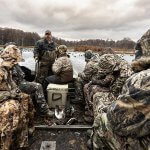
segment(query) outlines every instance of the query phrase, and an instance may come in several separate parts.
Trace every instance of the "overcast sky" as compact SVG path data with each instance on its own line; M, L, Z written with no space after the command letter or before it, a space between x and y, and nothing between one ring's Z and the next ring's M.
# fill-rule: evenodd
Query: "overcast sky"
M0 0L0 27L8 27L20 29L27 31L36 32L42 35L46 29L50 29L55 37L58 37L71 40L90 39L94 39L98 38L103 39L110 39L117 40L122 39L125 37L129 37L135 41L139 39L145 31L146 32L150 27L150 4L149 0Z

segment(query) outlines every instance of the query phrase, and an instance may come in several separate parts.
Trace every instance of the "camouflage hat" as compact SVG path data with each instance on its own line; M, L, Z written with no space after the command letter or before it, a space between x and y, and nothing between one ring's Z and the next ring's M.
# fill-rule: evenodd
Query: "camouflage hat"
M86 51L85 52L85 60L90 60L94 55L92 51L93 50L88 50Z
M5 44L4 47L5 48L10 45L16 45L16 46L18 45L14 42L9 42Z
M65 45L60 45L57 49L58 53L62 55L65 54L66 54L67 50L67 46Z
M116 68L118 64L118 60L119 60L117 55L111 54L105 54L101 56L99 60L99 64L98 64L100 68L101 71L106 72L106 73L111 72Z
M12 45L8 45L2 52L0 55L1 58L5 61L11 61L15 63L17 63L21 61L22 59L21 51L16 47L18 46Z

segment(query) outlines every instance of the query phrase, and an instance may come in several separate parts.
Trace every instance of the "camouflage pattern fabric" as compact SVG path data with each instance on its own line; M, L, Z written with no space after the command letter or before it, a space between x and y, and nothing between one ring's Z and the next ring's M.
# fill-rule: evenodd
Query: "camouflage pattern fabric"
M99 62L99 73L102 77L102 75L106 75L110 73L114 75L115 79L115 80L111 86L110 85L110 89L116 96L119 95L122 89L122 87L124 84L127 78L130 77L133 72L131 66L128 62L123 59L119 56L114 54L105 54L101 56Z
M63 57L58 57L60 58L56 59L52 67L53 73L59 77L62 83L63 82L70 82L73 78L73 68L72 64L70 60L67 56L61 56Z
M112 104L108 109L107 114L105 113L99 113L99 114L95 120L94 126L93 143L94 147L96 148L103 149L101 148L116 150L149 150L150 148L150 135L149 137L150 131L149 127L150 121L150 116L149 93L150 69L148 69L135 74L134 74L128 79L123 87L121 95L117 98L117 101Z
M33 123L34 111L33 106L31 100L28 95L22 94L21 97L21 101L20 101L9 99L1 103L0 104L0 145L0 149L3 150L15 149L25 147L29 146L28 145L28 134L29 128L31 128L33 127Z
M11 149L11 147L15 149L22 147L27 147L28 143L28 134L29 124L30 122L30 127L33 126L33 117L34 111L33 106L30 99L28 95L21 93L14 81L13 82L11 69L8 65L6 69L5 64L3 67L3 61L0 67L0 85L1 83L0 90L0 139L0 149L5 150ZM5 94L5 95L2 94L6 93Z
M10 92L10 94L11 96L11 92L13 94L15 94L14 89L17 89L17 85L16 84L13 80L12 78L12 74L11 69L8 73L8 70L2 66L0 66L0 80L1 86L0 87L0 91L6 91Z
M141 38L139 41L140 43L140 45L142 49L142 56L150 56L150 28Z
M14 60L16 62L20 62L22 60L21 51L16 47L18 46L12 45L8 45L2 52L0 55L1 58L6 61Z
M85 85L84 88L84 95L87 107L91 113L94 110L96 109L93 109L93 101L95 104L95 99L97 99L97 96L93 97L93 95L97 94L95 93L100 93L96 95L99 95L98 97L100 98L102 95L101 96L99 94L102 92L107 92L107 93L111 92L109 86L110 88L110 85L114 82L115 78L113 75L107 75L107 76L100 80L92 80L91 82L91 86L90 83ZM113 101L111 100L110 100L111 102Z
M112 72L119 71L120 74L119 75L120 77L124 77L128 78L132 73L131 67L128 62L123 59L119 56L115 54L105 54L101 56L99 60L99 69L100 67L99 71L104 74L106 75L107 74Z
M150 65L150 57L146 57L144 56L140 58L135 61L133 61L131 65L132 65L132 68L134 72L140 72L140 71L148 69Z
M84 85L88 83L92 78L97 75L98 67L98 57L95 59L93 59L87 63L83 72L78 74L78 76L75 82L75 92L78 98L79 99L84 100L84 96L83 91Z
M92 105L94 100L93 99L93 95L98 92L108 92L113 93L113 96L117 97L121 91L122 87L126 80L132 72L131 73L131 68L126 61L122 60L119 56L112 54L105 54L100 57L99 56L98 69L97 75L94 76L88 84L84 86L84 95L86 103L90 111L94 110ZM113 101L111 100L110 100L111 102Z
M42 85L38 83L34 82L32 82L22 81L19 86L19 89L23 92L29 94L37 106L39 112L44 113L48 112L49 111L49 107L47 103L46 102L46 101L43 91Z
M52 64L54 63L56 56L55 48L56 48L55 44L54 42L48 43L49 42L45 39L42 39L36 42L38 43L35 44L34 53L34 57L37 57L39 62L38 61L39 65L38 66L38 70L36 70L36 82L38 82L42 84L44 79L50 75L54 74L52 72Z
M110 92L105 91L101 91L96 93L93 95L93 105L94 117L96 118L97 115L104 112L107 112L107 108L115 101L116 101L117 98Z
M66 55L67 50L67 46L65 45L62 45L58 46L58 47L56 51L57 51L57 56L60 56L58 57L65 55Z
M46 102L45 97L43 91L42 85L39 83L33 82L29 82L24 80L24 75L23 71L22 71L20 66L17 63L13 68L12 72L13 76L13 80L18 84L19 88L22 92L30 95L33 100L33 102L34 100L36 105L37 103L38 109L41 113L46 113L49 109L48 104Z

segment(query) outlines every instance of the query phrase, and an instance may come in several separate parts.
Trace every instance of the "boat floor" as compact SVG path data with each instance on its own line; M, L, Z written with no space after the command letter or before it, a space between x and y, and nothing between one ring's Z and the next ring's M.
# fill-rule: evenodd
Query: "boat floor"
M45 141L56 141L56 148L53 150L87 150L87 148L86 144L88 139L87 138L86 131L78 131L62 130L53 131L41 130L37 130L33 133L35 134L29 139L29 146L28 150L40 150L42 142Z
M56 149L54 150L87 150L87 146L86 145L88 138L86 134L87 129L84 128L84 126L90 126L89 124L85 122L83 118L84 112L84 107L78 104L74 105L72 104L73 108L74 106L75 111L72 117L67 117L64 119L63 120L59 120L55 118L40 117L40 115L36 114L35 119L35 126L42 126L42 128L38 129L36 127L36 129L32 137L29 138L29 146L28 150L40 150L41 145L43 141L56 141ZM66 128L66 122L71 118L76 118L76 122L75 120L72 124L75 128L76 129L62 128L64 129L60 128L59 130L59 126L65 126ZM50 127L52 126L56 126L58 128L49 129L43 127ZM80 125L83 126L83 129L79 127Z

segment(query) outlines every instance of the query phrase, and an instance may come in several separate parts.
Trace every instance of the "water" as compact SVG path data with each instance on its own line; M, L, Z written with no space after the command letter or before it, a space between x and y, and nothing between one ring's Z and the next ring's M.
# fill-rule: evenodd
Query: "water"
M84 68L86 63L85 64L84 57L84 53L82 52L69 52L68 54L70 55L70 59L72 63L73 67L74 75L74 77L77 77L78 73L83 71ZM20 65L21 65L25 66L34 71L35 69L35 61L33 57L33 52L25 51L26 52L22 52L24 53L22 54L25 61L20 63ZM129 54L124 54L126 55L121 55L121 57L128 61L130 64L134 58L134 56L130 56Z

